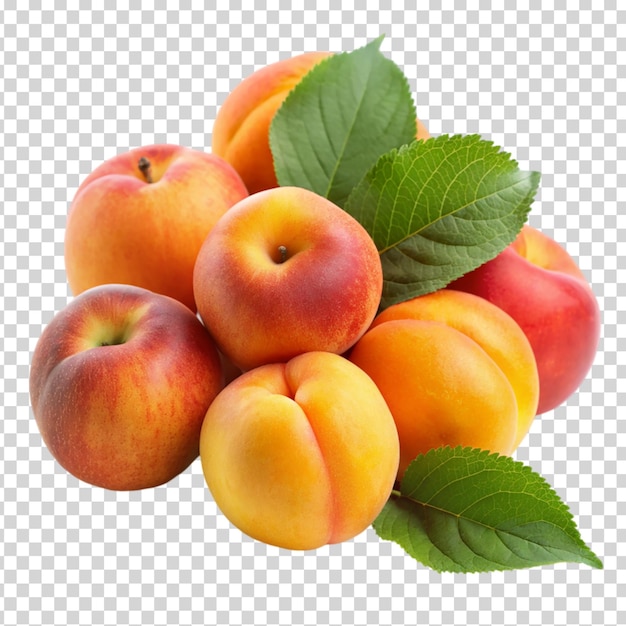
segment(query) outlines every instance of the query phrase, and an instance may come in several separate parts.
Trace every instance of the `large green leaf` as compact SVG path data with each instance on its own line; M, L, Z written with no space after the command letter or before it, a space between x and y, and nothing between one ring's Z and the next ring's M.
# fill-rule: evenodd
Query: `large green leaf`
M540 178L539 172L523 172L509 154L477 135L463 136L442 136L424 141L417 141L383 155L349 196L344 208L363 225L373 238L381 255L384 277L384 287L381 308L444 287L450 282L494 257L513 241L526 221Z
M423 564L438 571L477 572L525 568L562 562L576 562L602 569L602 562L583 542L567 507L544 479L530 468L510 458L475 449L445 447L432 450L414 460L405 473L399 491L395 491L374 523L375 530L382 539L393 540L402 546L408 554Z
M270 128L270 143L278 182L282 186L297 186L311 190L342 206L354 187L382 154L412 141L416 134L416 111L406 78L400 68L379 51L382 37L361 48L349 53L336 54L318 64L294 87L275 116Z

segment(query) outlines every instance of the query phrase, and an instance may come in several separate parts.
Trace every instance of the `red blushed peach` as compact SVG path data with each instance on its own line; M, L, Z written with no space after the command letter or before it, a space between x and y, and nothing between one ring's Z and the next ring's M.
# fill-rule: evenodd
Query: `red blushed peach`
M245 370L267 363L286 361L301 353L311 351L345 352L368 328L376 313L382 292L382 267L375 244L367 232L356 220L330 201L310 191L294 187L280 187L253 194L233 207L214 227L199 252L194 272L194 292L199 314L223 353L240 369Z
M40 337L34 352L30 372L30 394L33 412L44 442L55 459L70 473L79 479L106 489L131 490L153 487L169 481L186 469L199 454L200 429L210 403L223 386L223 376L217 351L211 338L196 316L179 301L137 287L125 285L104 285L85 291L57 313Z
M310 352L296 357L285 364L267 364L243 374L225 388L210 406L201 430L200 454L204 476L217 505L230 521L243 532L260 541L288 549L307 550L348 540L365 530L375 519L390 495L398 467L398 437L391 414L380 392L366 374L343 357L327 352Z
M577 390L589 371L596 353L600 334L600 309L591 288L576 263L561 245L535 228L526 225L513 243L495 258L449 285L451 289L469 292L482 297L499 307L515 319L526 335L533 349L538 368L540 394L537 412L541 414L558 406Z

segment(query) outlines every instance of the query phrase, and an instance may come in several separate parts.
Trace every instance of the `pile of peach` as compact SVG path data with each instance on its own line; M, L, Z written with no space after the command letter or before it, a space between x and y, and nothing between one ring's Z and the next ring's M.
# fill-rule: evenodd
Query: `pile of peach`
M270 121L290 90L325 54L314 52L268 66L243 81L225 101L214 123L212 154L173 145L146 146L116 156L93 171L79 187L68 215L65 245L66 275L75 298L46 327L33 354L30 382L32 408L44 441L55 459L75 477L107 489L126 490L153 487L173 479L200 456L206 482L218 506L233 524L257 540L292 549L308 549L353 538L372 523L410 462L419 454L440 446L473 446L510 456L524 438L535 416L561 404L577 389L591 366L599 338L599 311L594 295L575 262L558 243L526 225L515 242L497 257L443 289L380 310L383 277L379 253L366 229L339 207L307 189L277 186L268 139ZM418 121L418 139L429 135Z

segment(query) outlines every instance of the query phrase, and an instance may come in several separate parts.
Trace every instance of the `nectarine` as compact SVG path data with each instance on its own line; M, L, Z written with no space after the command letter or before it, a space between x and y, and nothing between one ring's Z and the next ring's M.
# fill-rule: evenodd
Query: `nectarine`
M170 480L186 469L199 453L199 440L202 421L211 402L223 386L223 376L215 344L196 316L177 300L136 287L125 285L103 285L83 292L57 313L42 333L34 351L30 372L30 395L34 415L45 444L55 459L71 474L83 481L111 490L133 490L157 486Z
M525 225L516 240L495 258L450 284L449 288L476 294L495 304L515 319L528 338L536 358L539 375L540 394L537 412L544 413L558 406L577 390L589 371L596 353L600 334L600 310L593 291L575 261L560 244L535 228Z

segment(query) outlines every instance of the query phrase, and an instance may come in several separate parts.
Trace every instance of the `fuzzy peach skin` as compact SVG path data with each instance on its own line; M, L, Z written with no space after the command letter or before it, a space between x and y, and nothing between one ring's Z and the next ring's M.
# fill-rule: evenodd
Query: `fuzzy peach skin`
M493 330L474 328L472 323L458 318L465 301L460 297L458 303L438 303L408 312L396 311L376 321L352 349L349 358L374 380L390 408L398 430L400 442L399 479L403 475L411 461L419 454L441 446L470 446L508 455L515 449L519 434L526 426L520 416L514 383L521 384L520 373L513 361L517 355L526 362L526 370L536 377L528 357L527 345L520 339L521 331L511 320L507 325L513 353L508 359L501 354L507 336L506 323L491 311L482 320L485 326L493 324ZM519 392L528 405L532 406L532 389ZM514 380L507 377L512 371ZM489 344L489 353L483 346Z
M65 264L69 284L74 296L98 284L115 283L132 284L175 298L194 311L192 275L197 254L204 239L217 220L235 203L249 194L235 169L217 156L179 146L164 144L137 148L109 159L96 168L80 185L69 210L65 238ZM138 163L144 157L150 164L149 172L142 171Z
M243 370L274 362L283 362L303 352L322 350L339 354L345 352L367 330L377 311L382 291L382 269L379 255L371 237L355 219L330 201L310 191L294 187L279 187L251 195L230 209L210 232L198 255L194 272L194 292L199 314L223 353L236 366Z
M262 542L293 550L308 550L351 539L366 529L379 513L389 496L396 477L399 455L398 437L392 416L381 394L367 375L343 357L327 352L310 352L296 357L285 364L269 364L244 373L221 392L209 408L201 430L200 454L204 476L217 505L230 521L244 533Z
M388 307L375 318L372 327L397 319L410 319L440 322L461 332L477 343L498 366L510 382L515 396L518 410L517 425L514 448L518 446L526 435L536 414L539 395L539 381L536 362L529 341L519 326L508 314L489 302L475 295L451 290L441 290Z
M110 490L134 490L157 486L169 481L186 469L199 454L199 438L203 419L212 400L223 387L223 376L216 348L208 333L194 314L179 301L137 287L125 285L104 285L85 291L57 313L42 333L33 353L29 379L32 410L44 442L55 459L70 473L81 480Z
M330 56L331 52L309 52L278 61L258 70L243 80L228 96L220 107L213 125L212 138L212 152L228 161L240 174L250 193L253 193L278 186L269 141L269 129L274 116L290 92L313 67ZM416 139L425 139L430 137L425 125L418 119Z
M533 227L525 225L516 240L495 258L450 284L449 288L476 294L495 304L514 318L526 335L535 354L539 375L540 394L537 413L544 413L562 404L577 390L591 368L596 353L600 335L601 316L598 304L590 285L574 260L559 243Z
M213 125L212 138L212 152L226 160L238 171L250 193L276 187L277 183L269 141L269 130L273 117L289 93L304 76L317 64L330 56L330 52L309 52L276 62L258 70L243 80L228 96L220 107Z

